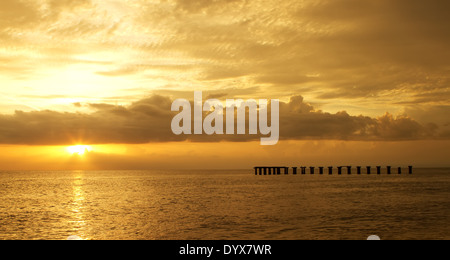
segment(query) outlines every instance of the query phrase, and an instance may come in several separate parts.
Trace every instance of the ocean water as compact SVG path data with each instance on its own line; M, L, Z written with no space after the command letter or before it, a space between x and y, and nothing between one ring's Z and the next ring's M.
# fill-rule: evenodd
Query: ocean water
M190 240L229 239L246 240L351 239L364 240L370 235L377 235L384 239L450 239L450 169L416 169L414 175L375 175L324 175L254 176L254 170L225 171L112 171L34 172L0 172L0 239L49 239L64 240L71 236L77 236L83 239L102 240L130 239L135 240Z

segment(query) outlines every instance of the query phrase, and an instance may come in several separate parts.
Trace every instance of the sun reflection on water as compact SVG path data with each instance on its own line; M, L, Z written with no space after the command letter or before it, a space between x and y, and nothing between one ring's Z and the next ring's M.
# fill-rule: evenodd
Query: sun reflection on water
M72 193L73 195L71 205L70 214L70 218L69 223L72 229L71 237L77 236L83 239L88 239L87 236L86 229L87 227L85 219L85 200L86 202L84 187L85 183L84 182L84 173L81 171L77 172L74 172L74 176L72 182Z

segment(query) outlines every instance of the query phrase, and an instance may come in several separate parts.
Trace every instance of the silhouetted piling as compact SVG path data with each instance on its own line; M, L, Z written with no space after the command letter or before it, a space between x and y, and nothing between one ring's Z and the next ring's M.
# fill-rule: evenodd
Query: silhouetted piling
M282 169L284 169L284 174L289 175L289 167L282 166L284 167L254 167L254 173L257 177L257 175L282 175ZM307 169L310 168L310 174L313 175L316 173L315 169L318 168L320 175L324 174L325 167L292 167L293 173L295 175L299 174L298 169L301 168L301 174L304 175L307 173ZM352 175L352 166L337 166L339 176L342 175L343 168L347 168L347 174ZM382 166L376 166L376 171L379 176L382 172ZM386 166L387 172L388 175L392 174L392 166ZM362 174L362 166L356 166L358 175ZM413 166L408 166L408 173L413 175ZM333 174L333 168L331 165L328 169L328 174L331 175ZM371 174L372 166L367 166L367 174ZM398 167L398 174L402 174L402 167Z
M302 175L305 175L306 173L306 168L308 167L301 167L301 169L302 173L301 171Z

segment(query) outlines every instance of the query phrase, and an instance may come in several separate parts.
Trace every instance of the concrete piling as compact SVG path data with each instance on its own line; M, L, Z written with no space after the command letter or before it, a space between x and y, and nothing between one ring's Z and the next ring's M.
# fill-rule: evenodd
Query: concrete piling
M284 167L254 167L254 172L255 176L262 175L282 175L282 169L284 169L284 175L289 175L289 170L291 167L287 167L283 166ZM300 167L292 167L293 172L293 175L297 175L299 168L301 169L301 175L305 175L308 167L304 166ZM347 167L347 174L352 175L352 166L337 166L339 176L342 175L342 169ZM382 170L382 166L376 166L377 174L381 176ZM387 174L390 175L392 174L392 166L386 166ZM311 176L317 172L315 171L316 167L309 167ZM326 167L318 167L320 175L323 175ZM362 167L357 165L357 174L360 175L362 174ZM413 166L408 166L408 173L413 175ZM328 174L331 175L333 174L333 168L331 165L328 169ZM367 174L371 174L372 166L367 166ZM398 174L402 174L402 167L398 167Z
M304 175L306 174L306 168L308 167L301 167L301 174Z

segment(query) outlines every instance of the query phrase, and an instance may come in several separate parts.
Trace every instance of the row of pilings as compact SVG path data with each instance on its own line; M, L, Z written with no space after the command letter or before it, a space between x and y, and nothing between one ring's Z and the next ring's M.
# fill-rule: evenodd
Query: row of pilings
M306 175L308 168L309 168L309 174L313 175L316 174L316 169L318 169L318 173L322 176L325 172L326 167L288 167L283 166L281 167L254 167L255 175L282 175L282 171L284 175L289 175L290 169L292 169L292 174L295 175L299 174ZM353 166L340 166L338 167L327 167L329 175L333 175L335 169L338 175L342 175L344 172L350 176L353 172ZM366 166L364 173L369 175L372 174L372 166ZM357 165L356 169L356 173L359 175L363 174L363 167ZM394 168L390 166L386 166L386 173L389 175L393 173ZM380 166L375 167L377 175L382 174L382 167ZM413 166L408 166L407 170L409 174L413 174ZM398 174L402 174L403 168L401 167L396 168Z

